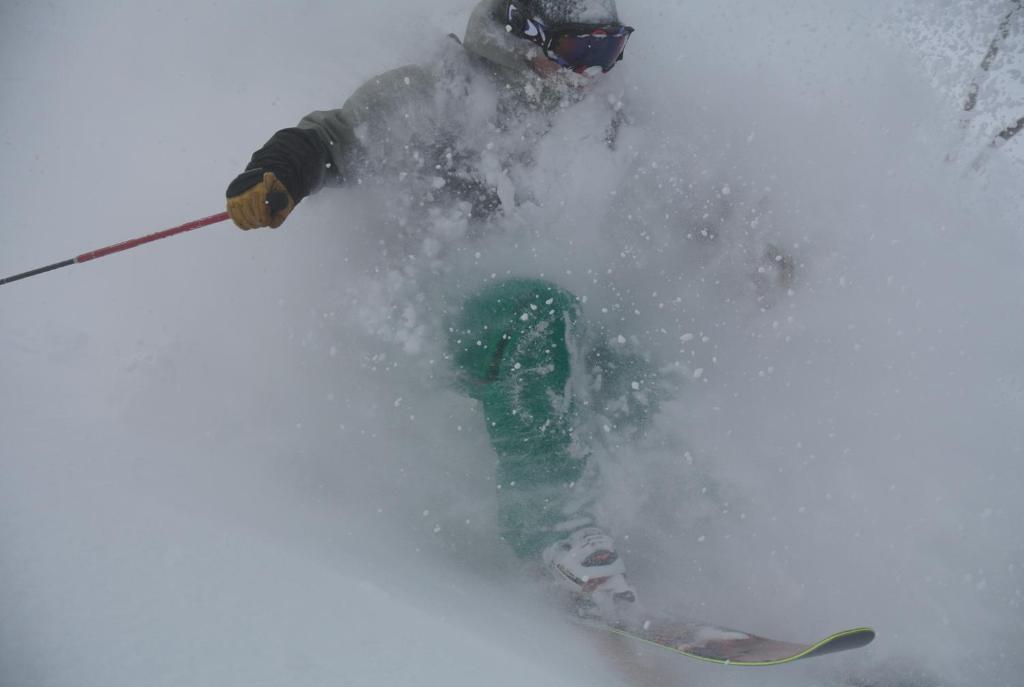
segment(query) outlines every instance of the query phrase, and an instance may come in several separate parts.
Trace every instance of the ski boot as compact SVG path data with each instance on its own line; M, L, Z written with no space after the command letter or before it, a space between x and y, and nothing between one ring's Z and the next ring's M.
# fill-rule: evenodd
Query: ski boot
M624 610L636 602L636 592L625 576L625 566L615 550L613 540L598 527L585 527L573 532L565 539L550 545L541 555L546 568L559 585L573 594L575 611L582 616L613 620L619 617Z

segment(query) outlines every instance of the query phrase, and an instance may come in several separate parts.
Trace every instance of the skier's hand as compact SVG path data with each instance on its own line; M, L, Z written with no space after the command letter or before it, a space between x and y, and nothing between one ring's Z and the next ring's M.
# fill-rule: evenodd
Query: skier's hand
M268 226L272 228L279 227L294 208L295 204L288 190L273 172L265 172L261 169L253 169L240 174L227 188L227 212L238 227L245 230Z

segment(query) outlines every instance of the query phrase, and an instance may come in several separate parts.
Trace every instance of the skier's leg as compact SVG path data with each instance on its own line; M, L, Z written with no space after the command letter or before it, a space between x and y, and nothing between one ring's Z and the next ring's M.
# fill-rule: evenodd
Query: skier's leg
M590 520L582 511L587 500L579 493L586 466L586 448L575 445L573 427L579 404L573 378L582 374L579 346L582 339L580 307L575 296L543 280L513 279L494 283L465 302L451 328L451 345L455 366L468 393L482 403L491 442L499 458L498 473L499 516L503 535L520 558L535 558L546 546L566 536L566 530Z

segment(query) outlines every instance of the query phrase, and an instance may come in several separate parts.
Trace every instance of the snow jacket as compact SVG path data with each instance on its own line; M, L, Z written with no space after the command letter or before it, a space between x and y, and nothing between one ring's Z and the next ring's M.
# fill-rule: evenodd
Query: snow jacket
M581 89L571 86L573 75L544 79L534 73L528 61L539 53L536 45L508 34L502 16L505 0L482 0L471 15L463 42L453 35L434 65L397 68L367 81L338 109L312 112L295 127L279 131L254 154L246 170L272 171L281 180L296 203L326 184L361 183L371 177L400 181L410 186L400 195L417 204L459 203L470 217L487 217L501 207L514 205L516 198L515 167L531 164L533 146L550 127L551 116L567 104L583 97ZM618 126L609 107L609 132Z

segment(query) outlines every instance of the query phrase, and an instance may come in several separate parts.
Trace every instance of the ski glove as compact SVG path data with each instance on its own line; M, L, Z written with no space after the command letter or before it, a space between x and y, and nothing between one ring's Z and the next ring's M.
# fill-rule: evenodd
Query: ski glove
M277 131L267 143L254 153L245 171L230 184L227 190L229 215L241 229L249 229L263 226L278 227L299 202L322 185L328 173L336 174L332 168L329 150L315 130L294 127Z
M231 218L239 228L246 230L268 226L272 228L279 227L295 207L295 203L289 191L273 172L255 168L242 173L227 188L227 210Z

